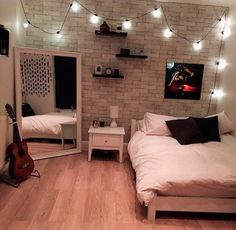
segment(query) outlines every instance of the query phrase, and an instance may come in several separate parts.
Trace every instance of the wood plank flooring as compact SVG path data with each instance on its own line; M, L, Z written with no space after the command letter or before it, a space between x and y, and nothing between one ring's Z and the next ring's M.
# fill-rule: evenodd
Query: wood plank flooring
M36 168L41 172L41 179L30 178L22 183L17 189L0 182L0 229L3 230L22 230L108 230L164 230L168 229L173 230L190 230L194 229L209 230L217 229L226 230L236 229L236 215L199 214L167 213L159 213L155 223L151 223L146 220L146 209L137 202L135 191L135 184L133 180L131 165L127 159L122 165L114 160L96 159L93 158L91 162L87 162L87 153L80 154L37 161L35 162Z

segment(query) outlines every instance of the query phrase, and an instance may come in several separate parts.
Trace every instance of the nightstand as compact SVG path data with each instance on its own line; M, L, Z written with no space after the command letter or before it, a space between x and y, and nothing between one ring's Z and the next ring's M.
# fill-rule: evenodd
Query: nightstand
M123 159L123 141L125 133L125 131L123 127L112 128L110 127L101 127L95 128L91 126L88 131L89 135L89 146L88 157L88 161L91 161L92 150L94 149L111 150L118 150L119 152L119 162L122 163Z
M64 145L65 139L73 139L73 143L75 146L75 141L77 138L77 125L76 121L70 121L72 122L67 122L61 123L62 133L62 147L64 150Z

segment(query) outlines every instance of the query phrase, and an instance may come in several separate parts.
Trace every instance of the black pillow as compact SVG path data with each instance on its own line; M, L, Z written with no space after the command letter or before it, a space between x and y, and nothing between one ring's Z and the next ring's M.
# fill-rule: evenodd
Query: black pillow
M196 123L194 119L190 117L191 118L166 121L166 123L169 129L173 136L180 144L185 145L195 143L203 143L204 141L204 139L199 128Z
M31 106L27 103L23 103L22 106L22 117L32 116L36 114L35 113Z
M216 141L220 142L221 141L219 132L218 123L218 116L212 116L214 117L202 118L193 118L197 124L201 132L205 142L212 141Z

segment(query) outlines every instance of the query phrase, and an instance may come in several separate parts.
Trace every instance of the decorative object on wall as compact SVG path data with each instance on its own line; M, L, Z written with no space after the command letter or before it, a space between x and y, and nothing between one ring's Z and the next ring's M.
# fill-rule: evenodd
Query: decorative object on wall
M51 32L44 29L37 25L34 25L28 18L24 7L23 0L20 0L23 11L25 16L26 22L24 23L24 27L26 28L30 25L35 28L36 28L45 33L52 34L57 34L60 39L61 35L61 32L68 17L70 11L71 11L75 12L74 8L82 8L91 14L91 22L95 24L99 22L99 18L102 18L103 20L122 21L123 21L123 25L125 29L131 29L132 26L131 21L139 19L149 14L151 14L156 18L158 18L163 14L165 22L166 22L167 28L164 32L164 36L169 37L174 34L175 35L180 38L188 42L193 44L195 50L200 50L202 46L201 42L207 38L207 37L215 27L223 21L225 23L221 32L223 34L225 34L227 27L225 27L227 10L224 10L224 11L212 25L206 32L204 35L201 35L196 38L198 39L192 40L190 39L185 36L184 36L175 30L174 31L174 26L170 24L165 12L164 2L159 1L159 6L154 8L153 10L149 11L137 16L135 16L131 18L122 19L118 18L111 18L103 15L99 15L94 12L84 5L78 1L72 1L69 5L61 26L58 31L54 32ZM99 34L97 30L96 34Z
M0 55L8 56L9 50L9 32L4 26L0 24Z
M44 55L29 55L25 54L23 58L21 60L21 66L22 88L22 94L23 96L34 95L45 97L48 93L50 93L51 88L50 83L51 85L53 81L52 66L52 60L50 56Z
M95 74L100 75L98 74L102 74L102 69L103 71L102 65L96 65L95 68Z
M203 76L204 66L203 64L193 64L181 63L167 62L166 69L165 93L165 98L187 99L198 100L200 99L201 93L202 80Z

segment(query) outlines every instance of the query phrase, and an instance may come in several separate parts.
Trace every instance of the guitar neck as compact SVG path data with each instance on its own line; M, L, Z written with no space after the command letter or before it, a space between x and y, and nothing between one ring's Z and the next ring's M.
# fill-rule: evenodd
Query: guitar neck
M13 126L13 142L17 144L19 144L21 141L21 139L17 123L14 121Z

